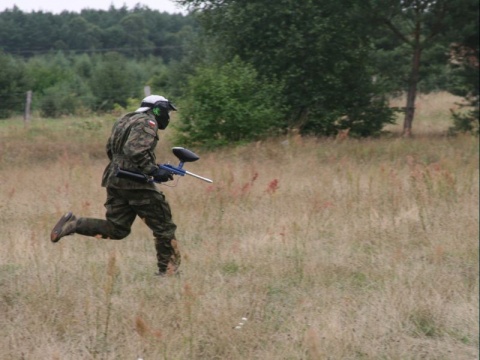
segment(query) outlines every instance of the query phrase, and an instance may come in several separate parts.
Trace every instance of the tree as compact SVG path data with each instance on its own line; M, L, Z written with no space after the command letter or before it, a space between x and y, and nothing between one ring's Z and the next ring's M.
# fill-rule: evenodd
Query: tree
M98 10L83 10L79 13L65 11L60 14L37 12L25 13L15 7L11 10L0 12L0 49L10 53L15 53L25 56L33 56L54 50L91 51L97 51L102 52L106 49L120 51L132 57L138 58L152 54L162 57L165 62L175 59L180 60L182 53L178 39L184 27L192 27L194 23L192 17L176 14L161 13L137 4L133 9L129 10L126 6L118 9L112 6L108 11Z
M349 128L352 135L367 136L378 133L384 123L393 122L393 112L388 107L378 85L373 82L373 70L369 65L369 35L363 32L362 23L356 16L356 9L360 0L308 0L302 1L280 0L276 1L264 0L247 1L229 0L218 1L180 0L181 4L201 11L201 22L227 62L236 56L253 65L259 75L267 79L280 79L284 85L282 97L285 101L289 127L298 129L303 133L311 133L319 135L333 135L341 129Z
M455 83L450 86L449 90L453 93L465 98L465 103L461 105L471 108L467 111L455 111L451 113L454 121L454 125L451 130L454 132L470 132L478 134L480 130L479 115L479 47L480 39L478 18L479 12L478 1L474 0L458 0L458 7L448 14L448 19L452 31L445 35L451 44L450 50L450 65L453 71L458 75Z
M55 118L64 115L70 115L79 113L92 107L93 103L93 97L91 94L85 81L78 76L75 76L61 81L46 89L37 102L39 103L40 114L44 117L50 117Z
M415 110L415 105L422 64L422 54L437 44L441 34L448 30L447 14L458 6L452 0L370 0L363 3L362 7L365 18L371 23L388 30L400 42L394 51L406 46L410 53L410 64L405 89L407 93L403 130L404 136L411 136Z
M113 109L114 105L118 104L125 108L128 98L137 98L143 85L135 79L135 75L127 65L126 58L118 53L111 52L104 55L93 70L90 82L90 87L96 99L96 103L95 110L108 111Z
M25 75L23 62L16 61L12 56L5 54L0 50L0 119L5 118L11 115L13 111L20 111L24 102L26 91L28 90L27 79Z
M73 76L72 71L70 68L70 63L66 56L60 52L56 54L39 55L31 58L26 61L25 73L30 80L33 92L37 95L41 95L44 94L45 90L63 81L67 81Z
M135 54L140 54L148 48L153 48L153 44L148 39L148 31L144 19L142 15L137 13L138 14L130 14L122 19L120 22L120 24L124 31L125 35L125 45L130 48L135 50Z
M90 23L84 18L81 16L76 16L66 23L63 28L64 29L63 34L64 34L63 38L67 40L69 48L75 50L102 48L102 31L97 26Z

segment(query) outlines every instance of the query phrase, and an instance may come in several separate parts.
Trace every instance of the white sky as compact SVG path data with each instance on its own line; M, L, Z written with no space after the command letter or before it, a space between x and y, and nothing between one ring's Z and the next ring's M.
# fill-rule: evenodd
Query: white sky
M72 0L0 0L0 12L11 9L16 5L21 11L26 12L38 11L51 12L57 14L65 10L72 12L79 12L83 9L107 10L112 5L116 8L120 8L124 5L126 5L128 9L134 8L137 3L147 6L153 10L163 11L171 13L181 13L186 14L185 10L171 0Z

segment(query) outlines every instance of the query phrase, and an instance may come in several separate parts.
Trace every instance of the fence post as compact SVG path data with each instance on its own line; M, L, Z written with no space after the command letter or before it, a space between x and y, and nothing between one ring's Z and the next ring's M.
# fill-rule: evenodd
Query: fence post
M24 126L28 126L28 125L30 122L31 108L32 92L30 89L26 94L26 100L24 116Z

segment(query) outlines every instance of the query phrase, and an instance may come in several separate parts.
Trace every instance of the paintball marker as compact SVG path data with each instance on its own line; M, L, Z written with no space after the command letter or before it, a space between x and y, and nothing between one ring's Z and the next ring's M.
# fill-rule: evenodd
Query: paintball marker
M180 163L176 166L169 164L159 164L158 166L163 169L168 171L174 175L178 175L182 176L189 175L207 182L212 184L212 180L198 175L185 170L183 166L185 162L194 162L200 158L193 152L187 149L180 147L173 147L172 150L173 154L179 159ZM126 170L118 168L115 171L115 176L122 178L126 178L134 181L141 182L154 182L153 177L145 174Z

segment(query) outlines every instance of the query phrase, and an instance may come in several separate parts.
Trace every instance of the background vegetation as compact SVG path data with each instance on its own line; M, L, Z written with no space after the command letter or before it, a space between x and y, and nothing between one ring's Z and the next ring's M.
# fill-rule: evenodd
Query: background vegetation
M105 190L100 187L100 178L107 161L103 146L115 116L35 120L25 129L20 118L0 121L0 231L2 242L0 257L0 359L302 359L477 359L479 344L479 250L478 246L479 170L478 138L467 135L443 137L451 123L449 111L460 98L443 93L419 98L417 113L417 136L412 139L386 138L361 140L342 137L320 139L291 135L213 151L199 151L200 161L188 165L188 170L215 179L211 185L192 178L182 178L175 188L161 186L172 207L184 256L181 278L160 279L153 276L156 269L152 234L141 221L135 222L131 236L122 241L106 241L73 235L54 245L48 240L52 225L68 209L81 216L103 217ZM158 150L159 161L176 161L170 152L172 129L168 128ZM402 125L390 124L387 129L395 135L402 133Z
M182 106L179 140L211 146L262 139L267 134L297 132L303 135L332 136L344 131L355 137L379 136L386 126L396 120L395 111L404 112L404 132L410 136L416 107L417 92L448 91L464 98L465 109L452 114L453 131L478 133L478 6L475 0L407 0L330 0L293 2L288 0L220 1L178 0L190 9L189 15L158 13L140 5L132 9L111 7L108 11L86 10L79 13L64 12L57 15L40 12L24 13L15 7L0 14L0 118L22 113L26 91L33 90L33 106L36 116L51 117L108 113L126 108L127 104L141 101L147 84L154 93L161 93ZM390 106L392 97L406 92L405 103L396 108ZM237 77L246 75L242 84Z

